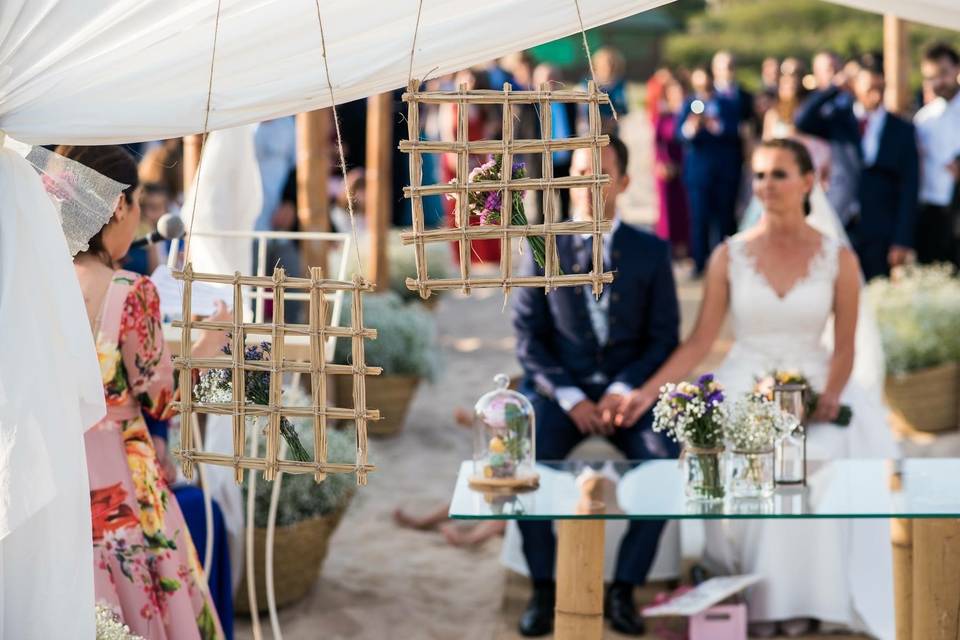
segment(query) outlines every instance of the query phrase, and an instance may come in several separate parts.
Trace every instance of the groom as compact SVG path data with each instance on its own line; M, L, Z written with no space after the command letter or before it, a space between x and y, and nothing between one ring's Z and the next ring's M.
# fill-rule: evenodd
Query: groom
M536 454L540 460L563 460L580 441L592 435L604 436L631 460L676 456L675 446L651 431L650 413L624 428L613 426L625 394L643 384L677 347L679 314L668 245L617 218L616 199L628 187L626 146L614 136L601 153L602 170L612 178L604 193L604 211L594 213L589 189L571 189L571 213L574 220L591 220L596 213L613 222L613 231L604 240L604 268L616 272L613 284L606 286L599 301L595 300L589 286L560 288L548 294L538 288L517 288L513 295L513 322L517 335L517 353L525 374L521 390L532 401L536 415ZM645 582L664 522L660 521L632 521L619 550L615 580L606 595L605 612L615 631L639 636L645 631L633 600L633 587ZM542 636L553 630L555 541L551 522L521 522L523 549L533 583L533 596L518 627L524 636ZM556 241L560 267L567 274L590 271L592 237L560 235ZM592 175L591 151L580 148L572 156L570 175ZM542 273L528 257L524 274Z

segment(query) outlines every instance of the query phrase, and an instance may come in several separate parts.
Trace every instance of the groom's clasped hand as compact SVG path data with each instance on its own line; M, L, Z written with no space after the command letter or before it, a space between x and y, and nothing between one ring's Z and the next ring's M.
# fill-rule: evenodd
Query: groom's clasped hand
M612 435L617 428L627 428L633 426L639 419L656 402L656 396L650 396L641 389L636 389L625 394L607 393L596 402L586 399L582 400L570 410L569 414L579 431L587 435Z

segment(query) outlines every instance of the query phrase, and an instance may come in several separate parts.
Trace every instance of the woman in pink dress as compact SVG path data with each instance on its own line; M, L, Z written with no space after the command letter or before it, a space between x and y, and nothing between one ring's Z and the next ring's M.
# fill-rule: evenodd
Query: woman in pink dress
M132 157L120 147L60 147L57 152L129 186L119 197L113 217L74 260L96 344L108 415L84 436L90 487L96 601L111 608L137 634L151 640L204 640L223 637L218 615L208 593L206 580L184 519L165 477L166 447L150 436L143 414L159 419L168 417L174 392L173 362L164 342L156 288L148 278L128 271L116 270L114 265L126 254L139 222L137 167ZM196 354L211 355L217 351L217 334L205 334L196 345Z
M676 135L677 114L682 107L684 99L683 87L678 80L670 77L663 86L663 100L654 122L655 132L655 159L654 170L659 202L659 215L656 226L656 232L659 237L670 242L675 257L684 257L688 254L690 226L689 213L686 193L681 177L681 171L683 164L683 153L682 146Z

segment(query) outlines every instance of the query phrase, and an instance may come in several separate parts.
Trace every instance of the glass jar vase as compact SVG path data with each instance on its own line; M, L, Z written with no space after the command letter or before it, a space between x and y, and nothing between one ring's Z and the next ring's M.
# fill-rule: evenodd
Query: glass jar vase
M727 468L728 487L731 497L751 499L766 498L772 495L775 489L775 481L774 476L775 466L774 449L771 447L766 449L750 451L734 450L730 452Z
M701 448L693 446L686 446L683 455L683 474L685 486L685 494L688 499L709 502L722 501L725 495L724 482L724 463L723 448Z

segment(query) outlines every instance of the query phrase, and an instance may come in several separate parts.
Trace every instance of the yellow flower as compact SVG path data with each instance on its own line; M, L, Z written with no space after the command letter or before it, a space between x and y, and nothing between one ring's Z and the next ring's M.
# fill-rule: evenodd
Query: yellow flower
M500 437L493 437L490 441L489 445L489 449L491 453L505 453L506 448L504 443Z
M163 520L162 515L158 513L156 509L141 505L140 516L141 525L146 535L150 536L154 536L163 528Z
M102 382L106 384L110 382L115 378L118 364L120 363L121 355L115 344L105 344L98 339L97 348L98 361L99 361Z
M778 371L776 376L777 380L780 384L787 384L800 381L803 377L799 371L795 369L787 369L789 370Z
M696 386L691 383L687 382L682 382L678 385L677 389L679 392L688 395L692 395L698 392L699 390Z
M492 467L488 466L487 464L484 468L483 473L485 478L492 478L494 473Z

